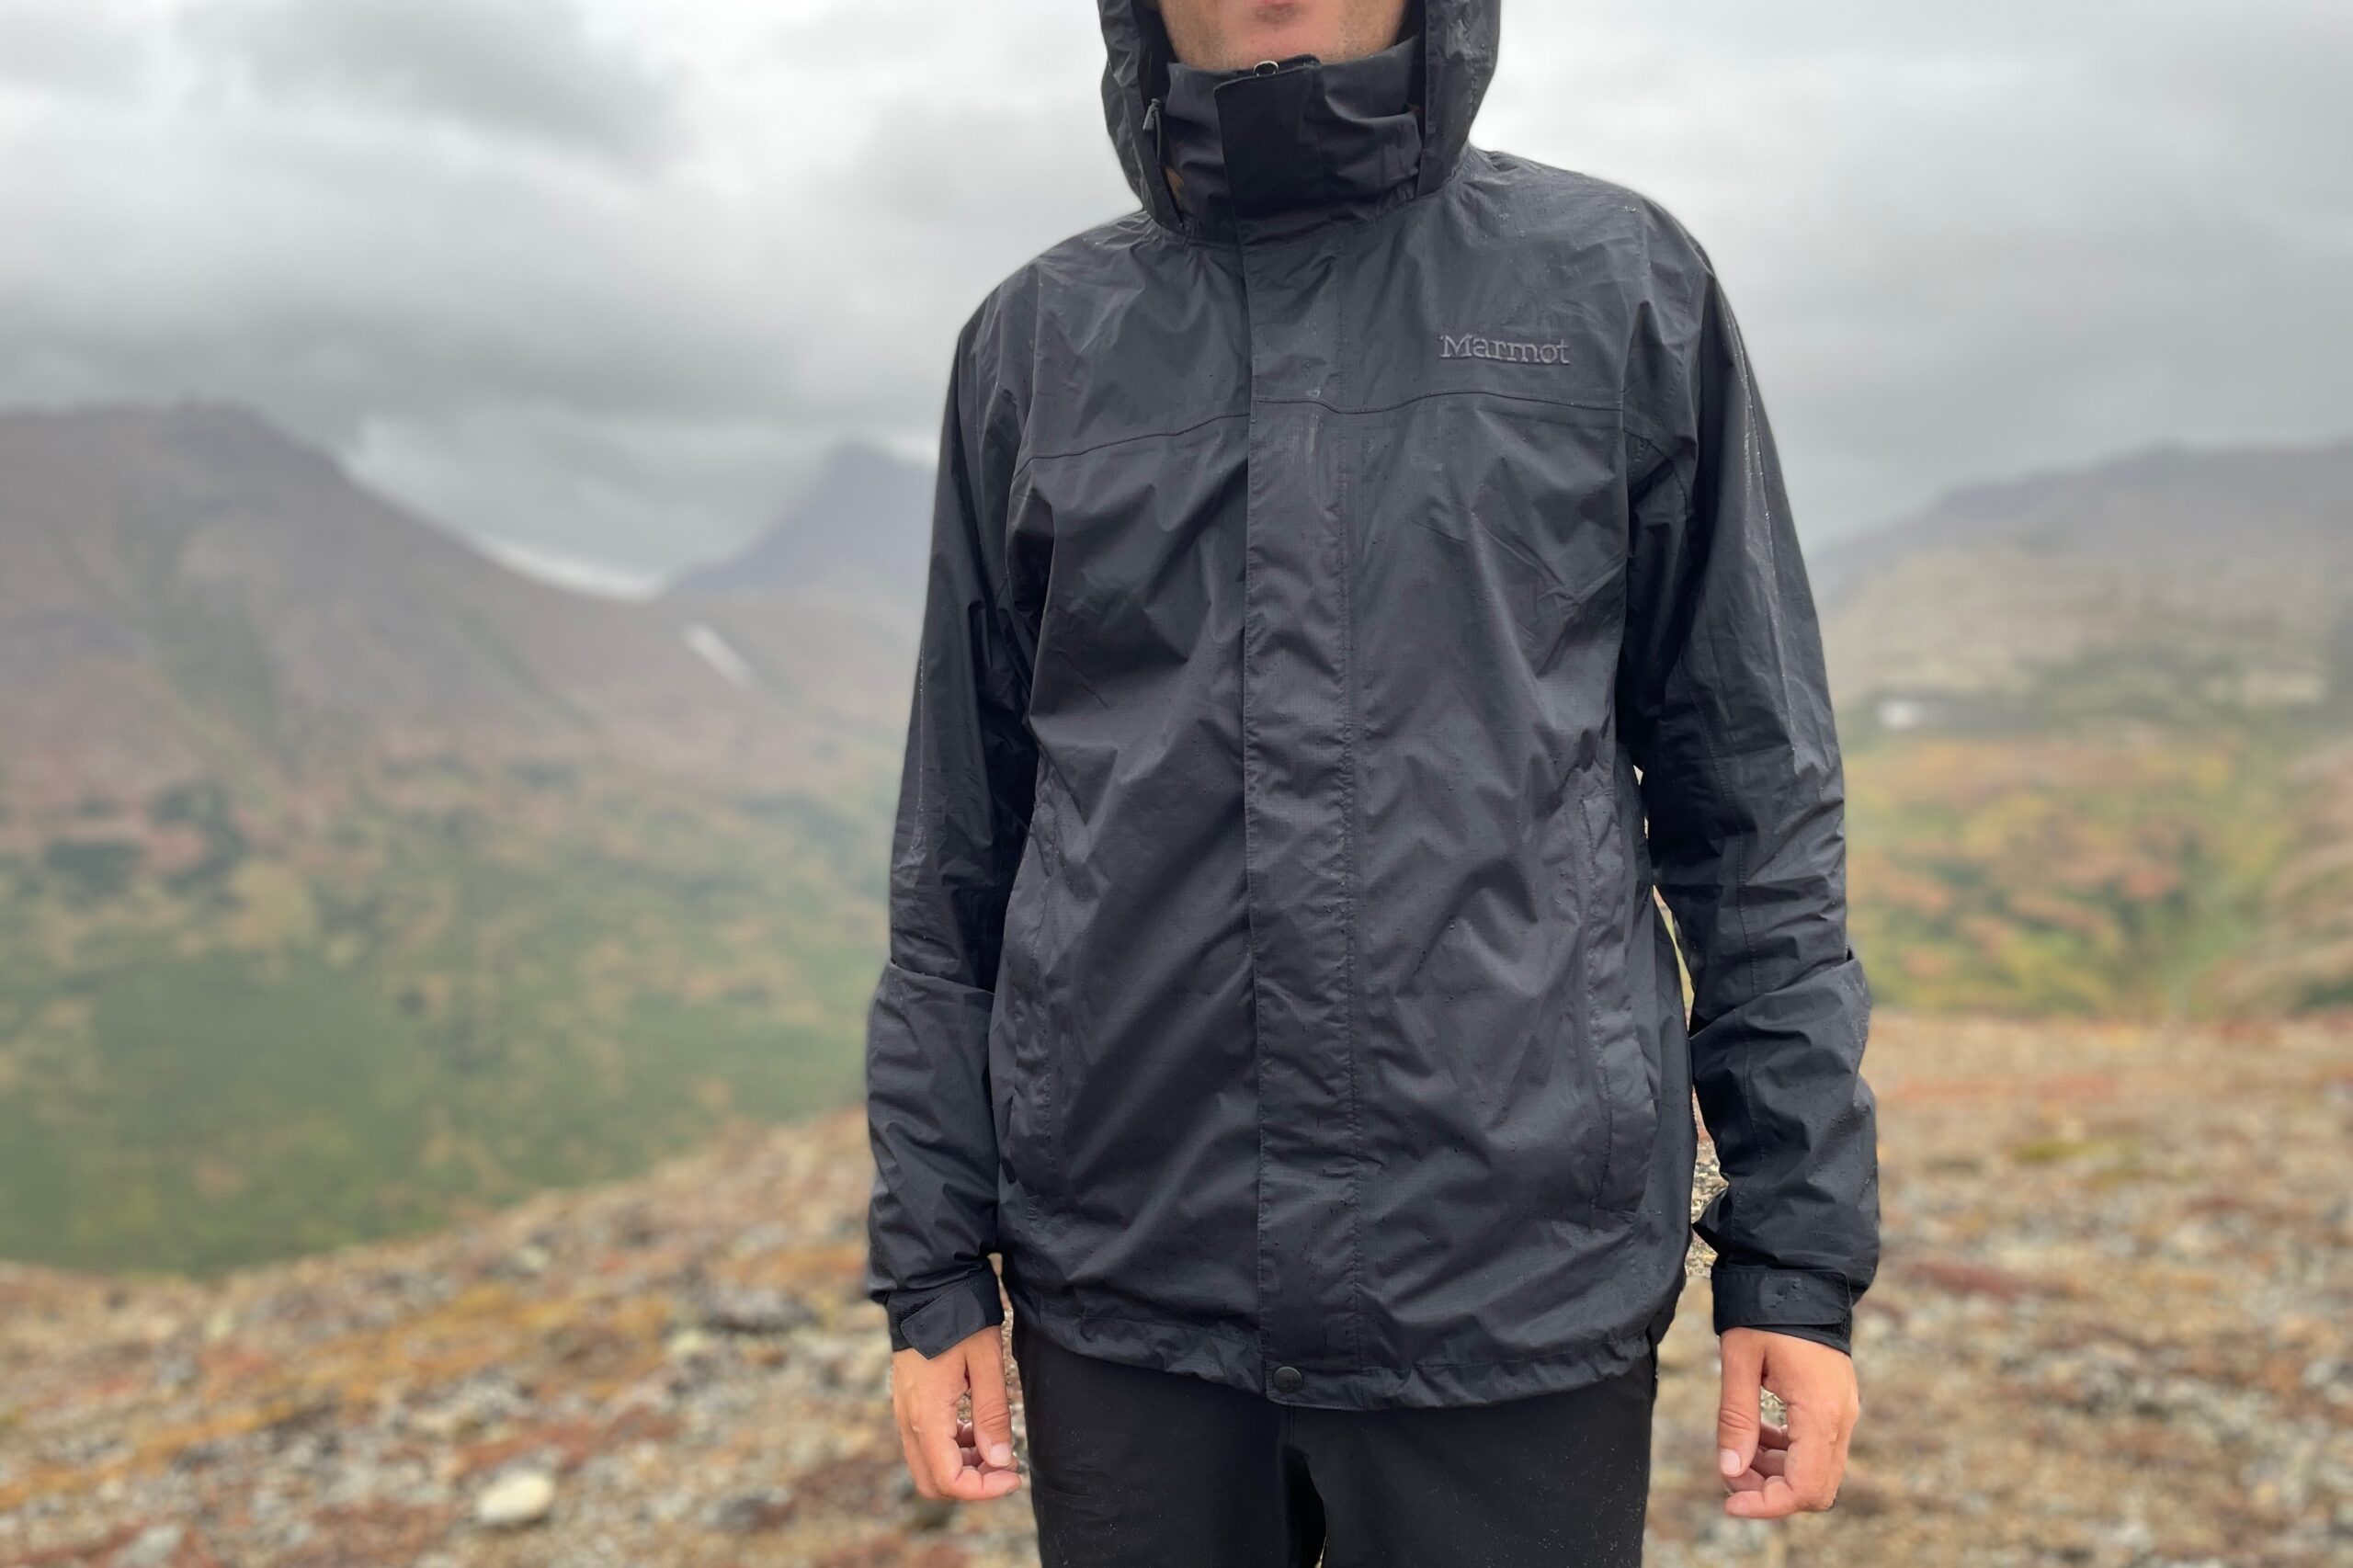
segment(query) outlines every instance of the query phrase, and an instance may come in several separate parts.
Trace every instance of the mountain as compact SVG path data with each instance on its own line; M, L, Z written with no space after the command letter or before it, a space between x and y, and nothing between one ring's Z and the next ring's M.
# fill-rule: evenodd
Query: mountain
M773 595L781 591L819 587L863 593L919 608L924 589L935 471L864 442L849 442L832 452L813 485L778 525L730 558L685 573L671 586L674 597L689 600Z
M823 700L828 687L809 682L810 672L823 668L837 674L831 691L858 693L849 705L861 711L904 712L926 585L934 472L864 442L849 442L833 451L812 486L775 526L738 552L680 575L656 603L660 610L692 625L695 646L724 646L727 661L772 688L801 689L810 701Z
M233 405L198 404L0 415L0 790L21 808L63 805L93 793L146 793L199 777L303 768L352 752L580 758L625 755L656 769L776 781L837 779L846 749L869 767L901 683L888 677L904 637L808 594L767 635L768 656L747 661L713 629L672 606L602 599L542 584L495 562L439 528L354 483L335 462Z
M2191 564L2245 558L2294 564L2318 558L2353 559L2353 517L2346 488L2353 480L2353 439L2307 447L2202 449L2165 443L2101 462L1955 489L1909 518L1838 541L1808 559L1817 593L1835 604L1871 572L1927 549L2006 545L2046 554L2120 555Z
M1943 1010L2160 1017L2295 1012L2353 1002L2353 441L2302 449L2199 451L2166 446L2096 465L1960 491L1891 528L1809 552L1847 761L1856 940L1881 997L1899 1006Z
M2309 709L2346 698L2353 670L2353 440L2312 448L2201 451L2167 445L2097 465L1959 490L1898 524L1809 552L1809 567L1822 608L1834 687L1843 703L1870 699L1897 722L1995 715L2032 704L2042 682L2079 678L2097 667L2114 702L2145 709L2192 700L2231 708Z
M422 1228L551 1186L627 1174L737 1118L771 1119L855 1096L858 1031L881 949L881 890L913 655L912 626L853 594L814 585L706 604L604 599L527 578L349 479L337 463L235 406L201 403L0 415L0 1255L112 1268L204 1270Z

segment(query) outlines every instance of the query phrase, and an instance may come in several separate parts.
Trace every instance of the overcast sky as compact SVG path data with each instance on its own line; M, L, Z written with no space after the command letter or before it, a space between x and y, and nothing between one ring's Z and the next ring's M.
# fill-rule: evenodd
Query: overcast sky
M866 435L929 459L953 331L984 290L1040 248L1132 206L1102 124L1096 7L1071 0L0 0L0 406L200 395L239 399L341 453L363 477L460 528L519 550L642 577L721 551L777 517L831 442ZM1926 6L1868 0L1512 0L1496 78L1472 140L1634 185L1675 210L1715 256L1750 342L1809 539L1890 519L1950 483L2093 459L2157 440L2272 443L2353 434L2353 7L2336 0L1975 0Z

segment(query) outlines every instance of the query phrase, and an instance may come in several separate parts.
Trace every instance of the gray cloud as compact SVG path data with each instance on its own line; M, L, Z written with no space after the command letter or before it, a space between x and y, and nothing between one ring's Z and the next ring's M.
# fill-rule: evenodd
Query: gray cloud
M335 102L373 104L392 113L443 119L480 131L540 139L557 147L632 158L671 151L679 132L670 85L624 47L593 33L579 7L563 0L204 0L181 17L192 42L248 70L260 91L320 95Z
M144 53L133 17L119 0L89 0L84 5L65 6L37 0L0 0L0 79L26 89L79 93L119 91L132 85L141 73Z
M654 573L723 549L775 515L831 440L870 435L928 456L953 329L984 290L1038 249L1131 205L1100 121L1094 8L1067 0L0 0L0 403L205 393L240 397L346 454L367 477L457 525L536 551ZM1509 11L1499 75L1473 141L1634 184L1679 213L1717 258L1752 344L1809 536L1886 519L1946 484L2167 439L2259 441L2353 430L2352 186L2340 151L2353 137L2333 80L2353 40L2340 6L2149 0L2130 9L1993 1L1964 7L1594 0Z
M1550 11L1517 29L1522 47L1479 131L1503 145L1628 180L1673 206L1712 249L1755 348L1801 510L1813 532L1883 521L1943 485L2180 437L2211 441L2297 439L2353 430L2353 300L2337 284L2353 255L2353 178L2336 150L2353 139L2342 93L2326 89L2353 40L2342 6L2261 0L2227 7L2165 0L2130 9L1987 1L1966 7L1894 7L1836 0L1803 8L1709 3ZM1584 92L1538 89L1531 57L1574 62L1582 44L1590 69L1563 71Z

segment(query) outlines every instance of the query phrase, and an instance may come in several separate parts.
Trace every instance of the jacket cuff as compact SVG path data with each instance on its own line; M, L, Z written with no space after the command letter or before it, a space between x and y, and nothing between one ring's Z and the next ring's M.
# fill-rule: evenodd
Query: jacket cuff
M1850 1353L1854 1295L1843 1276L1824 1271L1722 1265L1720 1261L1711 1271L1713 1328L1720 1335L1732 1327L1750 1327L1796 1335Z
M930 1359L973 1334L1004 1322L1005 1313L995 1270L984 1267L949 1284L922 1290L903 1290L891 1293L884 1301L892 1351L915 1348Z

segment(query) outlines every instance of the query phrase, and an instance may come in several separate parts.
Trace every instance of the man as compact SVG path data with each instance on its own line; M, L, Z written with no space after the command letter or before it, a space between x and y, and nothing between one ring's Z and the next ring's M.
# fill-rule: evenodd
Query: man
M1842 778L1814 615L1773 443L1739 332L1705 251L1659 204L1623 187L1466 142L1495 61L1499 0L1101 0L1108 125L1141 208L1056 244L992 289L959 333L942 434L928 592L892 867L892 945L870 1019L870 1291L889 1311L896 1414L916 1487L933 1498L994 1498L1016 1488L992 1254L1000 1256L1029 1426L1031 1496L1048 1563L1615 1563L1639 1561L1658 1341L1676 1309L1690 1227L1713 1244L1726 1511L1759 1519L1831 1505L1859 1406L1847 1338L1879 1251L1873 1099L1859 1073L1870 994L1846 931ZM1694 1088L1731 1186L1691 1221ZM1787 1428L1759 1426L1760 1386L1786 1401ZM1694 979L1686 1017L1675 941Z

